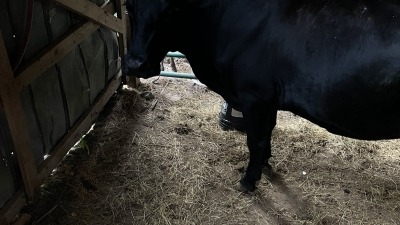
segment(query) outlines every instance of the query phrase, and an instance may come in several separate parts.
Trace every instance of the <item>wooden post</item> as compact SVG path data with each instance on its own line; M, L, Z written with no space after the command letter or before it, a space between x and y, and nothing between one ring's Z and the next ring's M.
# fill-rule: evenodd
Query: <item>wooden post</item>
M16 86L15 80L9 60L2 34L0 31L0 96L7 119L14 145L25 189L26 195L29 201L33 200L40 195L40 185L38 175L30 143L27 126L25 120L25 115L24 115L18 90Z
M126 21L125 7L122 0L116 0L115 2L116 6L115 6L118 18L120 18L123 24L123 32L119 34L119 38L118 39L120 48L119 49L120 56L123 58L127 51L127 34L128 28L126 25L127 19Z
M125 1L117 0L115 2L116 6L116 10L118 18L120 18L124 24L124 33L120 33L118 41L119 41L120 51L119 51L122 63L124 61L124 57L126 54L128 50L128 44L127 44L130 39L130 34L131 29L128 17L126 15L126 7L124 3L123 2ZM123 75L122 79L124 83L126 83L129 87L133 87L133 88L138 86L140 82L140 79L135 77L130 77Z
M124 32L118 34L119 56L120 56L121 63L123 63L125 54L127 53L127 37L126 35L128 30L126 25L126 21L125 8L122 1L120 0L116 0L115 3L115 8L117 15L117 17L121 19L121 21L125 24L123 25L124 31ZM121 79L122 79L122 82L126 84L127 82L127 76L123 75Z

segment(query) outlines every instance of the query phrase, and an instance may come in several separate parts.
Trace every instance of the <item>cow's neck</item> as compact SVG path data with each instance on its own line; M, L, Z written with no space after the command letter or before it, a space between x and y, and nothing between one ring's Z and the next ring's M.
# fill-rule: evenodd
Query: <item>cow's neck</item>
M206 84L217 93L221 94L218 85L219 83L218 76L213 76L216 71L214 56L215 58L214 49L216 42L215 37L218 30L218 25L220 20L220 16L224 13L220 11L224 9L223 5L227 1L221 0L187 0L191 3L185 6L181 17L176 23L180 25L178 29L179 37L176 43L176 49L186 55L186 56L190 63L195 74L199 79L202 82Z
M186 0L188 3L184 5L182 10L183 12L177 23L180 27L178 33L180 33L179 38L177 45L180 50L186 52L190 55L193 52L201 51L203 52L206 50L203 45L207 45L209 50L212 40L213 34L216 32L220 15L222 15L223 5L226 2L223 0Z

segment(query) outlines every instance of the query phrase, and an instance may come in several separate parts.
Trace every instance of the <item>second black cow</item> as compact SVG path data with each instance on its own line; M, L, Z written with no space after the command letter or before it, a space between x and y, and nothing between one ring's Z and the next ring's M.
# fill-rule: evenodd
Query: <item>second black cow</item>
M159 74L160 70L159 63L168 51L181 51L188 59L198 79L220 95L233 107L243 112L247 133L247 143L250 153L250 160L245 174L239 183L245 191L254 191L256 182L261 178L262 166L268 166L268 160L271 156L271 133L276 123L277 110L288 110L309 120L333 133L353 138L369 140L400 138L400 2L392 0L262 0L127 0L127 7L132 27L132 41L123 66L123 72L128 75L146 78Z

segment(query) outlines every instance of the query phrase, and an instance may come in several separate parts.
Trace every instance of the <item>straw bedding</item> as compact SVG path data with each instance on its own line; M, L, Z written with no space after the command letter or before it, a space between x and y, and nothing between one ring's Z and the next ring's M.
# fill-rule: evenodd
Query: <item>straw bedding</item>
M307 121L288 112L279 112L277 126L272 134L273 157L271 161L274 172L271 177L263 176L254 194L243 194L233 189L248 161L248 154L245 142L245 135L235 131L224 132L219 127L217 121L222 99L202 85L194 81L165 78L153 78L145 81L137 90L125 88L114 96L96 123L93 130L82 139L66 157L64 161L44 184L40 201L24 210L34 215L32 224L234 224L400 224L400 146L397 140L373 142L359 141L334 135ZM178 71L191 72L185 60L177 60ZM151 92L155 98L148 97Z

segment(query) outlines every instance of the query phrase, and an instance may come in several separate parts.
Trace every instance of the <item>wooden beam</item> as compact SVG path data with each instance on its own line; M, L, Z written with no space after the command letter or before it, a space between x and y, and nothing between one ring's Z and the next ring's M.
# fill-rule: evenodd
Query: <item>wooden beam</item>
M55 64L68 54L76 45L80 43L87 38L101 26L89 21L82 25L75 28L67 35L59 40L62 40L46 48L37 56L33 58L25 69L17 75L16 80L16 86L19 91L30 84L30 83L49 68Z
M101 26L90 21L89 21L85 23L78 25L69 32L61 37L53 44L46 48L38 54L32 59L23 67L22 72L18 73L16 77L16 86L19 91L30 84L31 82L56 63L64 57L80 43L87 38ZM103 8L109 12L114 12L114 8L112 4L110 4Z
M49 176L62 160L68 151L73 147L75 143L79 141L85 133L89 130L93 123L92 121L97 117L102 110L104 106L112 96L121 84L121 72L119 72L109 83L108 85L101 93L97 98L94 103L86 112L75 124L69 132L62 139L54 148L54 149L51 153L46 159L39 167L39 176L42 181Z
M124 28L121 19L118 18L109 13L105 10L93 3L88 0L53 0L58 4L90 20L95 23L108 28L117 32L122 33L124 32Z
M24 213L20 216L20 218L12 225L24 225L29 224L27 223L31 220L32 216L30 214Z
M21 210L26 204L27 202L23 188L20 188L13 196L0 210L0 225L8 225L15 217Z
M14 75L9 61L4 41L0 31L0 96L13 141L14 146L27 196L29 200L34 200L40 193L40 184L31 146L27 126L25 120L25 116L23 111L19 93L15 85Z

